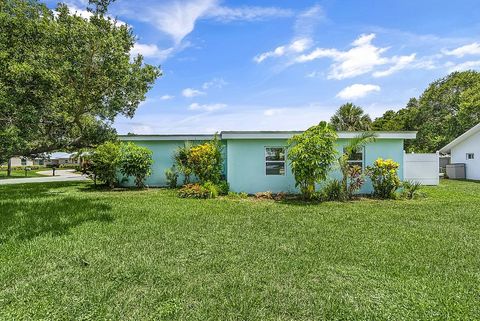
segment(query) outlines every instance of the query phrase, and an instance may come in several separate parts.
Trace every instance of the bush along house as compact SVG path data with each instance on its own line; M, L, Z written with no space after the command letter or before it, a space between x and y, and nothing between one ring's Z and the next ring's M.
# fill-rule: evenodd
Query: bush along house
M224 161L223 172L231 191L252 194L259 192L269 191L274 192L297 193L294 176L291 171L287 157L288 149L288 140L294 135L303 133L298 131L224 131L216 135L223 147L223 157ZM215 135L126 135L118 137L120 141L131 142L150 149L153 153L152 175L147 179L146 184L150 186L162 187L167 185L165 171L174 165L173 155L178 148L190 144L194 145L214 139ZM380 158L391 159L400 165L398 172L399 178L403 180L404 154L404 139L416 139L416 132L375 132L376 138L374 142L369 143L350 158L349 163L360 166L363 170ZM339 154L343 152L343 147L347 145L350 140L358 136L361 132L338 132L338 138L336 142L336 148ZM339 169L334 165L329 176L332 179L340 179ZM373 189L371 183L367 181L359 193L371 193ZM124 185L132 185L133 181L124 181Z

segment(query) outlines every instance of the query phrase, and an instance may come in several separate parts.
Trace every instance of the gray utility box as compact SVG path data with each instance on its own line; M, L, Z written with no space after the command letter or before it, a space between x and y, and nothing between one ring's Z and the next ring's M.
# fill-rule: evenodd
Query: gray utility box
M456 163L454 164L450 164L446 165L446 175L451 179L465 179L466 177L466 168L464 163Z

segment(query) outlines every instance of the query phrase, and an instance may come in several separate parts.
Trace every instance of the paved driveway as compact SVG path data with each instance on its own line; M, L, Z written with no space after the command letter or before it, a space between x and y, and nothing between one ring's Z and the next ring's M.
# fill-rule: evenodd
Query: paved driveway
M51 182L74 181L81 181L88 180L88 178L82 175L77 173L73 170L56 170L56 176L52 176L52 170L44 171L38 172L38 174L45 175L45 177L18 178L8 179L0 179L0 185L22 184L27 183L38 183Z

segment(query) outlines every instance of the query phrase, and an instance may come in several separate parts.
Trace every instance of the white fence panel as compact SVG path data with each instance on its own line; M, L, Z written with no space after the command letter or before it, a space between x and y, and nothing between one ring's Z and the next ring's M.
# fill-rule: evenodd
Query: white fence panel
M439 185L439 153L431 154L410 154L404 153L404 180L409 180L418 182L424 185Z

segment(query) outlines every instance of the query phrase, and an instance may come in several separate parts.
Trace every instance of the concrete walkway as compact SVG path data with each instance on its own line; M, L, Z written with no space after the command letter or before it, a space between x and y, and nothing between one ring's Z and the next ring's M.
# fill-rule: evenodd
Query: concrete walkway
M18 178L6 179L0 179L0 185L22 184L27 183L40 183L53 182L76 181L81 181L88 180L88 178L82 175L77 173L73 170L56 170L55 173L56 176L52 176L52 169L47 171L36 172L39 174L46 176L44 177Z

